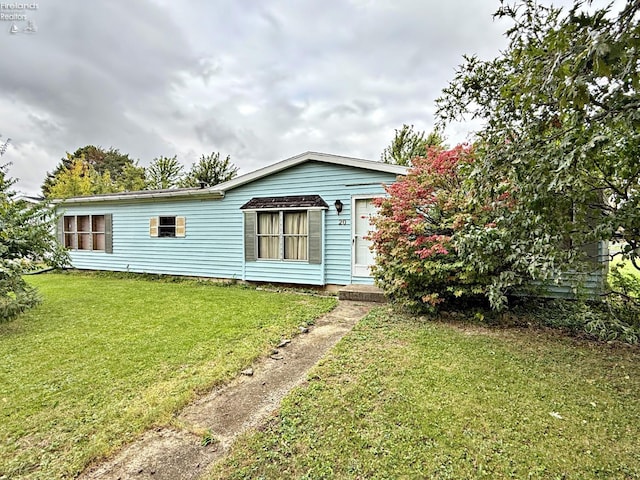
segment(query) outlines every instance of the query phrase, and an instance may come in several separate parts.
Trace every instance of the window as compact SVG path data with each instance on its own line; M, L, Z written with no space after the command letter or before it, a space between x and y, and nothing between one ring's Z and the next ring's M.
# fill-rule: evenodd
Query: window
M280 237L279 233L280 229L280 215L277 213L259 213L258 216L257 234L258 240L258 258L265 259L280 259Z
M284 250L284 258L288 260L307 260L308 256L308 236L307 211L303 212L283 212L283 228Z
M165 238L186 237L186 221L185 217L179 216L160 216L156 217L151 217L149 224L149 233L151 237L163 237Z
M260 259L273 260L306 262L310 264L319 264L323 263L322 242L322 234L324 218L323 211L328 209L327 203L318 195L303 195L299 196L265 197L255 197L251 199L240 208L244 211L244 253L245 261L252 262Z
M257 219L258 259L308 260L308 234L307 211L280 212L258 212Z
M176 237L176 217L159 217L159 222L158 237Z
M62 218L58 228L59 239L65 248L72 250L87 251L104 251L107 253L112 253L112 241L111 226L112 218L111 214L103 214L101 215L67 215Z

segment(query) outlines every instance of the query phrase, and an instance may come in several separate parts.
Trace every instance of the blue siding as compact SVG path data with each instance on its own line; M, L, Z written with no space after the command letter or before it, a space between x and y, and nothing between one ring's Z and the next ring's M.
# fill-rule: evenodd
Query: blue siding
M571 281L577 280L583 282L577 296L595 299L606 290L606 281L608 273L609 250L607 242L598 242L597 247L597 257L594 262L592 271L579 275L574 272L565 272L557 283L553 282L544 283L536 282L533 283L541 288L540 296L551 298L576 298L576 294L570 285Z
M319 285L327 284L372 283L371 278L351 278L351 195L384 195L383 183L392 183L396 177L392 174L345 166L310 161L241 186L227 192L224 199L157 199L153 201L106 201L89 204L61 206L59 210L71 215L112 213L113 217L113 253L77 251L71 252L72 264L75 268L153 273ZM240 207L253 197L308 195L319 195L331 206L325 213L323 254L324 264L314 265L301 262L269 261L244 262L243 247L243 215ZM174 215L186 217L186 238L152 238L149 234L149 217ZM345 206L339 217L332 204L339 198ZM338 225L341 219L346 219L346 225Z
M64 208L65 214L92 214L111 213L113 217L113 254L108 254L99 252L77 251L71 252L72 264L75 268L169 274L227 278L238 277L238 265L235 258L242 258L242 243L229 241L224 238L229 236L224 232L231 232L242 228L241 220L225 217L221 212L222 200L183 200L124 203L100 203L100 205L72 206ZM152 238L149 234L149 218L156 216L173 216L173 215L186 217L186 238ZM224 248L216 248L223 239L225 243Z
M270 281L289 281L282 278L282 274L291 275L294 284L302 270L306 270L307 284L327 284L346 285L352 283L374 283L371 278L351 277L351 196L356 195L365 195L378 196L385 193L382 184L389 184L395 181L395 175L356 168L313 162L309 162L276 174L266 177L228 192L223 202L230 202L239 207L254 197L290 195L320 195L330 207L325 213L323 254L324 258L323 271L319 265L297 264L290 262L247 262L246 267L246 280L261 280L274 274L278 275ZM339 216L332 205L339 198L345 206ZM346 225L338 225L341 219L346 219ZM282 270L277 264L283 265ZM324 272L324 282L322 278Z

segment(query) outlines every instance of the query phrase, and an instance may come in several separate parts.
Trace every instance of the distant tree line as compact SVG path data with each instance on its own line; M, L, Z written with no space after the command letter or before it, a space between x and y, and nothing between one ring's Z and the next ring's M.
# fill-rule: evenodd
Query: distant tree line
M202 184L210 186L230 180L237 175L237 169L228 155L223 159L218 151L203 156L186 172L176 156L171 157L161 156L154 159L147 168L140 166L137 161L115 148L105 149L91 145L87 145L61 159L55 169L47 174L42 186L43 195L48 198L60 198L132 191L196 187Z

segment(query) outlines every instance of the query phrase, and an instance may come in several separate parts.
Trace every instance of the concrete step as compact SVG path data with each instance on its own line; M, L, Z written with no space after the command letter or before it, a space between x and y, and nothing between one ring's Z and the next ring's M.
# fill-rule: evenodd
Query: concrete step
M381 288L371 285L362 285L352 284L347 286L346 286L339 290L338 297L341 300L346 300L370 302L383 303L388 302Z

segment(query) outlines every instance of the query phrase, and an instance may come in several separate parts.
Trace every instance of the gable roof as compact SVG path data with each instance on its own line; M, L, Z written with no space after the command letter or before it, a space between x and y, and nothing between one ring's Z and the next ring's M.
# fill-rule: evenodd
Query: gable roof
M404 175L409 171L408 167L390 164L381 162L316 152L306 152L237 177L229 181L205 188L191 188L126 192L69 198L62 200L54 200L53 203L80 203L104 201L184 197L197 196L206 196L223 199L225 192L289 168L311 161L347 166L398 175Z
M309 161L313 161L347 166L399 175L403 175L407 173L409 169L407 167L380 162L330 154L309 151L301 154L281 161L240 176L226 182L211 187L224 192L292 167Z

